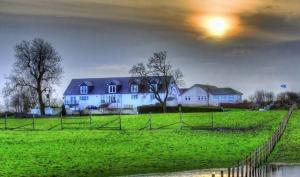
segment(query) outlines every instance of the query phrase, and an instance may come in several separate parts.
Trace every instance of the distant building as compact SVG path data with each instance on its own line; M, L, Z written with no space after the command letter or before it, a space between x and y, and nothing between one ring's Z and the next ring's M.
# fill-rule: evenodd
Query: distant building
M179 99L178 99L181 105L192 106L206 106L208 105L213 106L211 105L217 106L221 103L238 103L242 101L242 93L231 88L219 88L215 86L209 85L196 84L192 86L193 87L180 89L180 94Z
M64 94L64 103L67 108L73 110L83 110L86 108L109 108L134 109L142 105L153 105L158 103L150 89L150 84L155 85L159 90L161 97L164 97L165 91L164 89L160 87L161 83L155 79L155 77L149 79L151 82L145 85L141 83L141 78L137 77L133 78L129 77L114 77L110 78L97 78L77 79L73 79L66 90ZM177 99L179 95L179 90L176 84L172 84L169 89L171 94L169 95L167 105L178 105Z
M113 77L111 78L97 78L73 79L67 88L64 94L64 103L67 109L72 111L81 110L85 110L86 108L95 109L101 108L106 109L106 108L131 109L136 110L137 106L148 105L153 105L158 103L154 95L151 91L149 86L153 84L158 88L161 96L163 99L166 90L162 88L160 83L154 77L147 80L151 81L146 85L141 82L141 78L137 77L133 78L129 77ZM171 92L167 100L167 106L177 106L180 104L184 106L204 106L211 105L217 106L221 103L236 103L241 102L243 94L231 88L219 88L215 86L196 84L189 88L179 89L175 83L170 85L169 91Z

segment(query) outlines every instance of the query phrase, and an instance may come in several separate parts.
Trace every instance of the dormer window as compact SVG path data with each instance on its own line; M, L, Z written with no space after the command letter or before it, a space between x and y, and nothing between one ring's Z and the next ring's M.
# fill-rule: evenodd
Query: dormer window
M80 86L80 94L88 94L88 86Z
M116 85L109 85L108 90L109 93L116 93Z
M151 85L150 83L150 90L148 91L152 92L156 92L158 89L158 85L156 83L152 83Z
M132 85L131 86L131 92L134 93L138 93L139 91L138 85L134 84Z

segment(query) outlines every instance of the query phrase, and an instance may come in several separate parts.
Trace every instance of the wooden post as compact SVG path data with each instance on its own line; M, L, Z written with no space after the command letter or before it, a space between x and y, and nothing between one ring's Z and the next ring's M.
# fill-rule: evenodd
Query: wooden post
M245 177L248 177L248 164L249 166L248 161L249 163L248 158L246 158L245 168L246 166L245 173Z
M224 177L223 171L221 171L221 177Z
M7 112L5 115L4 125L5 123L5 130L7 130Z
M92 116L91 111L90 109L90 114L89 119L90 117L90 122L89 122L91 127L92 123Z
M61 124L61 130L63 130L63 119L62 112L60 117L61 119L60 118Z
M245 163L241 164L241 177L244 177L244 170L245 164L243 164Z
M149 130L152 130L152 113L150 111L149 118Z
M235 167L233 167L232 170L232 177L234 177L235 173Z
M231 170L232 169L228 168L228 177L232 176L231 175Z
M239 177L239 169L240 167L239 162L237 162L237 177Z
M211 125L213 130L214 126L214 115L213 111L211 117L212 115L212 125Z
M182 116L182 110L181 106L179 106L179 110L180 122L180 131L183 127L183 123Z
M119 127L120 125L119 129L122 130L122 126L121 115L121 110L119 113Z
M215 177L215 174L212 174L212 177Z
M32 127L34 131L35 128L35 115L33 113L32 122Z

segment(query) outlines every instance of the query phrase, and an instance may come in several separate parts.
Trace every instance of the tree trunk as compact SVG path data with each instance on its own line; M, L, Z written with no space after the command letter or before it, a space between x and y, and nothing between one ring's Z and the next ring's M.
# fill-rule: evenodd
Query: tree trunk
M40 110L41 115L45 115L45 104L44 106L42 91L40 90L36 91L38 92L38 98Z

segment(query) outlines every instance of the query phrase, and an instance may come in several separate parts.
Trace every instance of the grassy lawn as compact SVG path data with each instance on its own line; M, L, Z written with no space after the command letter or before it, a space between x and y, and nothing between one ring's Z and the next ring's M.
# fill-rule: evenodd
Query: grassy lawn
M271 162L288 163L300 163L300 115L300 111L296 111L293 115L281 140L275 149L270 160Z
M63 119L65 123L80 122L83 124L64 124L64 131L60 130L60 125L48 132L49 128L60 123L60 118L35 119L36 130L32 131L30 126L20 129L5 131L0 131L0 176L104 176L173 171L220 167L226 167L235 163L251 152L256 147L264 142L275 130L287 111L256 112L243 111L241 112L234 112L214 113L215 127L240 128L253 128L245 131L223 131L179 129L179 124L162 129L151 131L147 130L139 131L149 119L149 115L122 115L122 130L99 130L91 129L118 118L118 116L92 116L92 126L89 126L89 118L74 120ZM211 126L211 113L192 113L183 115L184 122L196 126ZM179 114L152 114L153 127L156 128L179 121ZM20 126L31 122L32 120L8 119L7 123L9 128ZM115 127L120 126L117 120L109 126Z

